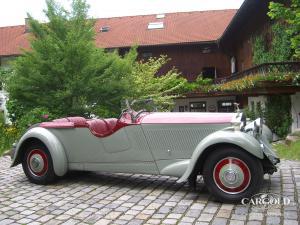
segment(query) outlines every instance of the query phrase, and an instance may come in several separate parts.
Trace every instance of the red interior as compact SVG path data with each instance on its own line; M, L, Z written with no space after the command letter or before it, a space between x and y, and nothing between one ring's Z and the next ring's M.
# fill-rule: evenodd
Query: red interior
M118 120L114 118L110 118L112 119L95 119L87 121L89 129L95 136L100 137L105 137L109 135L110 135L116 131Z
M110 135L122 128L129 125L133 125L130 119L125 116L120 119L119 120L115 118L103 119L96 119L88 120L82 117L70 117L53 120L52 122L45 122L40 124L40 127L49 128L82 128L84 127L89 128L92 134L98 137L105 137Z

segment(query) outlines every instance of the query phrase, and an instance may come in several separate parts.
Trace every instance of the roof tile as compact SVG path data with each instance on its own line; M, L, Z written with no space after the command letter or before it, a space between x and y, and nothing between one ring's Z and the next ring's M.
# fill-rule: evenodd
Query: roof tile
M95 28L96 30L96 46L106 48L129 47L135 45L144 46L177 44L184 43L191 43L215 41L219 39L237 11L234 8L229 10L223 10L201 11L189 12L169 13L165 14L165 18L159 19L156 18L156 14L151 15L131 16L107 18L101 18L96 20ZM0 55L3 56L21 54L21 49L23 48L28 49L30 45L28 41L28 33L25 33L25 26L23 25L18 26L4 27L0 28ZM164 29L157 29L149 30L148 27L149 22L156 22L159 21L164 21ZM109 26L110 28L108 32L100 32L101 27L105 26Z

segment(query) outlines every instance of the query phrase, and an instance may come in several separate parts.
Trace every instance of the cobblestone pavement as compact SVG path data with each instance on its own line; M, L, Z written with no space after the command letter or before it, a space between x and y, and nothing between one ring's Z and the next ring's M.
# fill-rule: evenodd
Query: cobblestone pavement
M161 176L99 173L76 173L59 180L56 184L45 186L36 185L29 183L20 166L13 168L9 168L11 162L9 157L1 157L0 162L0 224L102 224L197 224L234 225L247 224L251 225L266 224L275 224L298 225L300 220L300 209L298 204L300 197L300 162L292 161L283 161L280 166L280 171L270 176L266 175L262 192L268 191L288 197L291 201L290 205L273 207L268 209L238 204L224 204L216 202L209 195L202 182L198 183L197 190L190 189L187 184L177 184L175 178Z

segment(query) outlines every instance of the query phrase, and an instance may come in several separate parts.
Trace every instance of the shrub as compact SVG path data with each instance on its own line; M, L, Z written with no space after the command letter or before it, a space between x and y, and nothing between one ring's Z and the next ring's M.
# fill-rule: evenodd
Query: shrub
M266 104L264 115L266 121L266 125L275 133L280 137L283 138L290 132L290 127L293 121L291 115L290 111L291 107L291 101L289 96L281 95L279 96L270 96Z
M23 134L30 126L35 124L37 123L44 122L52 120L56 118L56 116L48 111L46 108L36 108L24 114L20 119L16 121L17 126L19 135Z
M257 104L254 110L247 107L243 110L247 118L249 118L253 120L257 118L264 118L265 120L266 125L271 129L273 133L277 134L279 137L284 138L290 131L290 127L292 123L292 119L290 111L291 107L291 103L290 98L289 96L284 96L280 95L282 96L271 96L269 97L265 107L262 107L261 104Z
M243 109L244 115L245 113L246 118L250 118L250 120L252 120L256 119L256 115L254 110L252 110L248 107L246 107Z

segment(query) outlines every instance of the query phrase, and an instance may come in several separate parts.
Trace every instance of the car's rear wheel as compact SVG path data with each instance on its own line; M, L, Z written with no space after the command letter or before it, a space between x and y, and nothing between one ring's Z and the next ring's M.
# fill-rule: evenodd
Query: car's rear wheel
M32 183L39 184L47 184L52 182L55 180L56 176L54 172L52 158L46 146L45 146L41 144L37 144L31 146L25 150L25 153L23 158L22 165L24 172L27 177Z
M241 201L242 198L250 197L258 191L259 191L263 181L263 169L260 160L251 155L245 151L241 149L234 147L227 147L215 150L209 155L204 164L203 173L204 181L210 193L218 200L224 202L236 202Z

